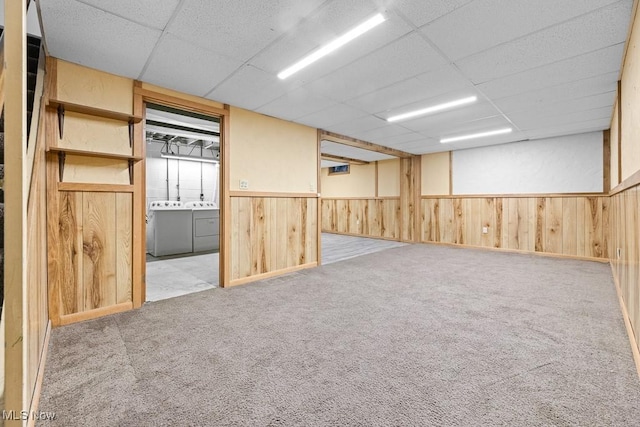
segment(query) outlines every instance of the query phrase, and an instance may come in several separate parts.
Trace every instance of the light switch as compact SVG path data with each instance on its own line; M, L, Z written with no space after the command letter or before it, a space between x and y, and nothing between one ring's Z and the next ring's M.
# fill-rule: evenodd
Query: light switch
M245 190L249 188L249 184L248 180L242 179L244 180L240 180L239 185L240 189L241 189Z

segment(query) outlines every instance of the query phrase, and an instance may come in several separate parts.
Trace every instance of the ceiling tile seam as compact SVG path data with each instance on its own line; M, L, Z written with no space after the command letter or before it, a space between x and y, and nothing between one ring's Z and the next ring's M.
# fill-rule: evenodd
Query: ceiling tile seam
M560 83L529 90L525 90L524 92L511 93L510 95L499 97L501 98L496 98L497 101L532 93L550 89L555 88L561 87L569 84L576 83L584 81L601 77L610 74L617 74L617 71L608 71L610 72L601 73L585 77L579 78L581 79L570 80ZM612 82L617 83L617 79Z
M489 102L497 111L501 113L508 122L513 125L515 129L521 130L500 107L497 106L494 101L489 98L484 92L480 86L485 83L508 77L522 73L524 71L519 71L521 72L514 73L494 79L479 83L474 85L479 94ZM546 64L541 65L537 67L527 69L526 71L530 71L539 68L551 65L560 62L568 60L609 48L609 47L619 45L619 43L613 45L594 50L595 51L586 52L581 54L566 58ZM452 64L456 69L471 82L471 81L459 68L457 64Z
M133 23L153 30L160 31L161 29L156 27L152 27L140 21L135 20L130 17L109 11L101 7L89 3L84 0L75 0L76 2L81 3L92 8L99 10L110 15L115 16Z
M469 55L456 59L456 62L472 58L475 56L479 56L491 50L520 40L555 27L560 26L581 18L587 15L595 13L603 9L605 9L617 3L621 3L626 0L619 0L597 8L592 10L570 18L560 22L555 23L523 35L510 39ZM422 29L429 25L428 24L417 29L422 34Z
M349 107L362 113L361 117L365 117L371 114L356 107L348 105L344 103L340 102L336 102L337 105ZM309 116L321 113L326 111L332 109L336 108L335 104L334 106L330 106L318 111L310 113L298 118L299 120ZM329 100L332 101L334 100ZM344 122L339 122L342 123ZM335 123L338 124L340 123Z
M563 114L551 114L537 117L536 120L540 121L545 119L552 118L560 118L569 116L573 114L583 114L591 112L598 110L603 110L601 109L609 108L609 106L599 106L601 107L586 108L588 109L570 112Z
M412 30L403 35L392 40L385 44L378 47L374 50L362 56L358 57L338 68L318 76L314 80L298 86L294 89L306 88L315 82L332 75L350 66L356 62L370 56L396 42L412 35L415 31ZM381 89L384 89L393 85L418 76L425 73L423 72L410 76L403 80L399 80L386 86L382 87L370 92L364 94L360 94L351 98L341 100L337 100L329 98L325 98L334 102L343 103L354 99L377 91ZM252 64L248 64L268 74L272 74L272 73L258 66ZM276 100L271 100L257 107L256 109L261 108Z
M475 0L469 0L469 1L462 5L457 7L446 13L430 21L425 23L422 26L416 27L421 29L427 26L432 24L437 21L451 14L467 7L471 5Z
M527 72L536 70L540 68L548 67L559 63L595 53L604 50L608 49L612 47L626 44L626 41L623 42L615 43L611 45L602 47L591 51L585 52L572 56L563 58L556 61L551 62L539 65L509 74L505 75L495 78L478 82L479 83L473 83L475 87L489 83L495 81L507 78L521 74Z
M327 0L320 5L306 16L301 19L287 31L283 33L262 49L257 52L241 64L236 70L231 73L203 95L205 98L209 96L217 89L233 77L242 69L247 66L250 66L269 74L271 73L250 63L250 62L266 51L274 45L292 33L303 24L314 17L326 6L334 0ZM264 106L264 104L257 107L256 109Z
M582 130L582 124L593 123L591 122L602 120L609 120L608 116L600 118L589 120L585 120L567 123L561 125L549 127L539 128L528 128L521 131L525 134L534 132L539 131L550 131L552 132L562 128L573 126L579 126ZM596 131L601 131L609 128L603 128L600 126L595 126L590 128L584 128L587 129L592 129L591 132ZM586 133L591 131L585 130L587 131L581 131L578 133Z
M564 103L572 101L578 101L582 99L594 97L607 94L617 94L617 88L616 90L606 91L577 97L560 99L559 100L555 100L551 102L544 102L543 107L545 108ZM536 108L527 107L522 109L514 110L510 111L509 114L518 113L525 111L530 111ZM584 111L582 110L576 110L579 111Z
M413 31L420 35L435 51L445 59L448 63L463 79L467 81L472 89L477 91L499 114L517 130L520 130L505 114L484 92L480 90L474 82L460 70L457 64L453 61L423 32L418 30L418 29L401 11L397 11L398 15L410 26L414 29Z
M586 120L582 120L578 119L577 121L565 122L561 124L556 124L540 126L536 125L538 127L531 127L523 128L520 132L526 132L534 130L544 130L551 129L560 128L573 125L577 125L583 123L591 123L600 120L610 120L609 114L601 117L597 117L593 119ZM547 116L543 117L537 120L538 121L554 117L565 117L569 115L567 114L560 116L555 115ZM579 113L587 113L591 111L600 110L605 107L601 107L599 108L594 108L589 110L581 111ZM608 128L606 126L603 130Z
M151 62L155 56L161 42L168 32L169 28L176 18L179 13L182 9L186 0L180 0L180 3L176 7L164 28L163 28L162 32L150 54L141 71L138 77L138 80L142 80L143 76L146 72Z

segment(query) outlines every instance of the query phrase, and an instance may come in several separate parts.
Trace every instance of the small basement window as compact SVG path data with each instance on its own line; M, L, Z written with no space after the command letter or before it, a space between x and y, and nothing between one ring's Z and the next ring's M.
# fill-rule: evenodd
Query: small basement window
M349 174L350 172L349 163L345 165L333 166L329 167L328 175L343 174Z

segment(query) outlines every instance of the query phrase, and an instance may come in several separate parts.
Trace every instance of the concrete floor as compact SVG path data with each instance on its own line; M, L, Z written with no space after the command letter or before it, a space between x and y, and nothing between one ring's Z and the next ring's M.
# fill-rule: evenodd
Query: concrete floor
M219 283L219 252L198 255L155 258L147 254L146 293L148 302L162 300L217 287ZM323 265L341 261L363 255L405 245L404 243L378 239L363 238L336 234L322 233L322 259Z

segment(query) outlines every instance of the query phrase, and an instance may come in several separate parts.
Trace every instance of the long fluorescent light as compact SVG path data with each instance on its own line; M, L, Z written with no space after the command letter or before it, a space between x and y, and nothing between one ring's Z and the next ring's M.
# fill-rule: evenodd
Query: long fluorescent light
M382 14L378 14L371 18L339 37L305 57L291 66L280 72L277 76L281 79L284 79L288 77L313 63L332 52L351 41L385 21L386 19Z
M475 96L471 96L441 104L405 113L394 116L387 118L387 122L393 122L407 119L418 116L429 114L475 102L478 98Z
M454 142L485 137L491 136L511 133L513 128L502 128L502 129L472 134L464 135L456 137L444 138L440 140L440 143L445 143Z
M161 154L161 158L180 160L199 162L206 163L219 163L219 161L214 159L201 158L197 157L180 156L176 155Z

